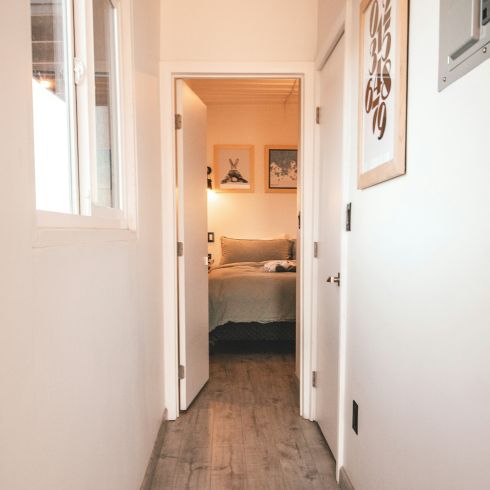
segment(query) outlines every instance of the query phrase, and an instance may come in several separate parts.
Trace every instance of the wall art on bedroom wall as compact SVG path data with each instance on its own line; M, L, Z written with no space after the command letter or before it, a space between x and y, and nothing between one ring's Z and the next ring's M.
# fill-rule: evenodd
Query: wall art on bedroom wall
M360 57L359 70L358 173L358 188L363 189L404 174L406 170L406 132L407 78L408 24L408 0L362 0L360 8Z
M217 192L254 192L254 145L214 145L214 163L215 187Z
M266 146L264 158L265 166L264 172L265 176L265 192L294 193L297 189L298 153L296 146L288 145L277 145L273 146Z

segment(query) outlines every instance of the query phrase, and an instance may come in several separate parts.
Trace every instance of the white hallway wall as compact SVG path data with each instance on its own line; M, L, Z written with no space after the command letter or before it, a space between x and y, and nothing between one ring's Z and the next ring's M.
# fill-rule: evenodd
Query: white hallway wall
M486 62L442 93L437 92L439 1L412 0L410 16L407 175L363 191L355 189L355 140L347 157L353 176L350 187L353 210L353 231L349 234L348 284L347 367L345 466L357 490L459 490L463 488L490 488L488 465L490 458L490 380L490 287L490 222L488 218L490 170L488 147L490 136L490 62ZM349 0L348 5L347 34L348 62L353 76L349 87L352 122L357 121L358 0ZM359 437L350 428L352 399L359 403ZM354 122L350 134L356 135Z
M346 0L318 0L318 15L317 22L318 30L317 47L321 49L334 33L332 31L338 23L339 16L344 12ZM322 56L326 53L316 53Z
M0 119L0 341L0 488L12 490L37 489L128 489L139 489L163 412L161 309L159 122L158 86L159 32L159 1L139 0L134 5L135 25L136 103L139 173L139 239L131 242L84 243L40 249L33 248L34 204L34 172L32 135L29 2L2 2L3 14L0 19L0 54L4 75L0 79L2 115Z
M249 0L245 2L241 0L185 0L162 0L162 28L161 47L162 59L168 61L183 60L206 61L308 61L314 58L316 44L317 0Z
M255 191L251 193L230 193L216 192L213 200L208 200L208 230L215 232L215 244L210 244L209 249L218 264L221 256L220 236L226 236L236 238L274 238L287 234L292 238L296 236L297 222L297 200L296 193L266 193L264 173L264 146L277 144L290 145L297 145L299 137L299 109L297 104L243 105L208 105L208 163L214 160L214 144L254 144L255 168ZM216 174L211 176L216 180Z

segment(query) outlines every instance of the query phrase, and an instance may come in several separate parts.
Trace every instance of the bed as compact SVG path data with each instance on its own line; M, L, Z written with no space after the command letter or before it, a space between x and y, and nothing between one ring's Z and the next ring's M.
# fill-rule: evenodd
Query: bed
M294 255L294 241L285 239L269 240L239 240L222 237L222 257L220 265L212 268L209 273L209 316L210 340L294 340L295 334L296 302L296 279Z

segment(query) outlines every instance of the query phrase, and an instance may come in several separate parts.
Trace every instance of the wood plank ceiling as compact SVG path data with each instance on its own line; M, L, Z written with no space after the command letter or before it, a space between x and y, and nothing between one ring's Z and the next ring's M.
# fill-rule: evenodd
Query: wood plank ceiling
M188 84L202 100L206 105L231 104L299 104L299 91L300 83L299 79L263 79L191 79L185 80Z

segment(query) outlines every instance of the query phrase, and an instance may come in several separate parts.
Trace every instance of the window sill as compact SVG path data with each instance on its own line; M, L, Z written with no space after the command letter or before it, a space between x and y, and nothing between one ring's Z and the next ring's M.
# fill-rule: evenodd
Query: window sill
M117 219L108 219L93 217L46 212L44 211L36 211L36 227L34 231L33 248L43 248L59 246L92 243L99 243L119 241L135 241L137 238L137 233L133 230L129 230L125 220Z

